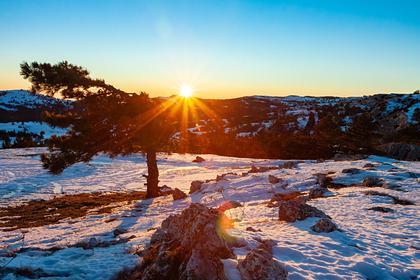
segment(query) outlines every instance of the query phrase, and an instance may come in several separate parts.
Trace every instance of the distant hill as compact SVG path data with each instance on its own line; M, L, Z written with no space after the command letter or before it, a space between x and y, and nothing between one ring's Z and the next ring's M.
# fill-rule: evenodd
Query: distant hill
M282 97L262 96L250 96L231 99L193 99L188 111L187 132L176 132L174 139L180 138L180 133L188 136L184 145L177 148L181 151L202 153L206 152L234 156L281 158L325 158L337 153L385 153L394 157L414 160L420 157L420 94L376 94L376 95L357 97L313 97L291 96ZM41 145L48 136L66 132L62 130L47 129L46 124L38 123L42 121L42 112L46 110L59 112L71 104L67 101L21 90L11 91L0 91L0 137L13 132L25 131L27 133L40 134L40 126L43 126L43 140L38 139L32 144ZM180 114L171 116L176 120L180 120L184 117ZM164 102L168 98L157 98ZM9 139L9 143L13 145L13 141Z

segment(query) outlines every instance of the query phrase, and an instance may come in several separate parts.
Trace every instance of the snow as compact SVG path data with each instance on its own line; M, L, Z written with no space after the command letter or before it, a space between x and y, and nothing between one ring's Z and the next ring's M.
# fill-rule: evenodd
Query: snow
M0 91L0 108L5 110L12 111L17 111L18 107L23 107L31 109L41 106L51 105L58 104L71 104L67 101L65 101L51 97L43 95L32 93L26 90L7 90L5 91Z
M49 138L53 135L57 135L59 136L65 134L67 131L67 129L56 127L52 127L46 123L44 122L8 122L4 123L0 123L0 130L8 131L21 132L26 132L30 133L39 134L44 131L44 138Z
M58 275L56 279L106 279L125 267L135 265L140 258L132 252L147 245L153 232L168 215L178 213L192 202L216 207L226 200L236 200L244 206L226 211L227 216L236 219L235 226L230 233L242 239L247 245L233 250L238 258L223 260L228 279L240 279L236 267L239 259L244 258L248 251L256 246L259 238L275 240L276 244L273 249L274 258L285 265L289 273L289 279L414 279L420 272L418 257L420 222L418 208L420 201L420 162L406 162L375 156L355 161L305 161L290 169L275 169L268 172L241 174L253 165L264 166L277 166L285 161L247 159L206 155L200 155L207 160L202 163L191 163L196 155L162 155L158 157L162 183L188 191L191 180L215 179L216 175L231 172L238 173L225 176L223 180L206 182L202 192L195 193L182 200L174 201L168 196L121 205L110 213L89 215L82 218L63 220L56 224L32 228L26 232L18 230L7 232L0 231L0 266L11 260L7 267L23 267L40 268L49 273ZM45 150L37 149L0 150L0 195L3 205L22 202L30 198L53 196L57 192L71 193L101 191L122 191L143 188L144 159L139 155L110 159L105 156L97 156L91 164L79 164L68 169L62 175L52 176L41 169L38 154ZM278 208L265 207L274 192L305 191L317 186L315 173L331 173L335 183L358 184L367 176L378 176L388 183L402 186L400 191L383 188L368 188L414 201L417 205L407 206L391 204L388 197L364 195L365 188L358 186L331 191L331 196L308 202L329 214L342 231L327 233L314 233L309 229L317 220L316 217L293 223L278 222ZM105 242L132 235L136 236L127 242L103 248L86 249L76 248L71 245L94 238ZM395 213L383 213L366 210L373 206L385 206L394 209ZM6 256L1 252L22 247L26 248L13 259ZM268 183L268 175L273 175L283 179L286 183L273 184ZM357 168L361 171L356 174L341 173L344 168ZM114 237L113 232L117 227L128 231L119 237ZM64 249L53 252L47 250L57 246ZM262 232L252 232L245 229L250 226ZM374 164L374 168L364 168L366 163ZM10 273L6 279L16 279Z

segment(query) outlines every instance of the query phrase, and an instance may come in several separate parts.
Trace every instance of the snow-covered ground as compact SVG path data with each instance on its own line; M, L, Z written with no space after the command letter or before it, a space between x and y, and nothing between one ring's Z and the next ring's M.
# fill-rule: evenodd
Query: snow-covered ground
M223 180L206 183L203 190L176 202L169 196L127 204L123 203L111 213L101 214L92 214L82 218L63 220L56 224L34 228L28 230L0 231L0 266L40 268L45 272L56 276L50 279L107 279L124 267L134 265L140 260L133 252L145 247L154 231L168 215L177 213L193 202L202 203L211 207L220 205L225 200L239 201L244 206L225 212L237 221L230 233L243 239L247 245L234 251L238 258L244 257L249 249L254 247L258 238L272 239L277 243L273 249L275 259L283 263L289 272L289 279L416 279L420 272L419 254L420 242L420 214L418 208L420 201L420 163L397 161L386 158L372 156L364 160L348 161L303 162L290 169L281 168L259 173L241 174L252 166L277 166L284 161L242 159L209 155L201 155L207 160L202 163L191 163L194 155L160 155L161 183L187 191L192 180L214 179L218 175L229 172L238 173L225 176ZM144 188L142 175L145 171L144 159L138 155L111 159L99 155L91 164L78 164L68 169L62 175L52 176L40 168L39 154L43 149L0 150L0 201L2 205L21 202L27 199L52 196L57 193L71 193L101 191L124 191ZM293 190L305 191L317 186L316 173L329 173L336 183L359 184L367 176L376 176L384 179L387 185L399 185L401 188L368 188L414 201L417 205L395 205L388 197L364 195L365 187L350 187L331 191L331 196L312 200L308 203L329 214L342 231L327 233L314 233L309 227L316 222L317 218L291 223L278 221L278 208L268 208L267 204L274 192L285 192ZM86 249L71 246L79 242L94 239L105 242L135 235L130 241L100 248ZM238 279L238 273L235 268L238 259L223 260L229 279ZM368 210L371 206L381 206L392 208L396 212L384 213ZM273 184L268 183L268 174L284 179L283 183ZM361 170L358 174L341 173L344 168L357 168ZM14 257L9 253L22 247L26 248ZM115 229L119 229L126 233L115 236ZM17 279L10 272L5 279ZM246 231L247 226L261 231ZM363 166L367 163L375 165L369 168Z
M26 132L30 133L39 134L40 135L43 131L43 135L45 139L49 138L53 135L57 135L59 136L65 134L67 131L67 129L57 127L53 127L44 122L8 122L4 123L0 123L0 130L2 130L8 132Z

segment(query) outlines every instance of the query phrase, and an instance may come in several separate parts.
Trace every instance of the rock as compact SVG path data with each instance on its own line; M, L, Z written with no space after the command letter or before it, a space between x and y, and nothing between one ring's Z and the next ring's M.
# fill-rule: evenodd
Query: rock
M221 259L234 257L227 240L233 239L225 231L219 220L224 220L228 218L214 209L210 209L200 204L191 204L188 208L184 209L180 214L170 216L163 221L161 227L153 234L150 244L143 254L143 258L142 263L128 273L128 277L123 279L140 279L144 280L161 279L199 279L222 280L226 279L224 272L224 267Z
M383 184L384 183L382 179L372 176L367 176L369 177L365 177L362 184L366 187L381 187Z
M250 171L249 169L248 173L259 173L266 172L272 170L279 169L276 167L267 167L265 166L257 167L254 165L252 165Z
M321 218L316 224L311 227L312 230L319 233L320 232L324 232L328 233L334 231L338 229L336 225L328 218Z
M268 178L269 183L274 184L276 184L282 181L281 179L275 176L271 175L269 175Z
M326 189L331 181L332 181L332 178L327 176L326 174L318 173L319 174L315 174L317 181L317 182L320 187L320 188L324 188Z
M191 162L200 163L205 161L205 159L199 156L195 156L197 157Z
M387 155L397 159L404 160L415 161L419 161L420 159L420 146L415 144L403 143L389 143L377 147L378 149L379 150L385 152Z
M241 203L236 201L231 200L229 201L225 201L217 208L219 212L224 212L231 209L239 207L242 207L242 205Z
M302 194L301 192L297 191L291 191L293 192L283 193L276 193L272 196L271 201L271 202L278 201L282 201L293 200L301 196Z
M335 182L330 182L328 185L329 188L332 189L338 189L350 187L354 186L355 185L350 185L352 184L348 185L344 184Z
M367 163L362 167L365 168L374 168L375 166L375 165L371 163Z
M261 230L260 229L256 229L252 227L247 227L246 230L252 232L261 232Z
M348 169L344 169L343 168L342 173L349 174L357 174L361 172L361 170L357 168L346 168Z
M166 185L161 186L163 187L159 187L159 193L162 195L168 195L172 194L173 191L174 190Z
M330 218L324 212L318 209L303 202L294 200L289 200L287 201L279 201L279 220L290 222L294 222L297 220L303 220L309 217Z
M309 191L309 199L313 199L323 197L325 196L326 190L327 189L323 188L317 187L319 188L314 188Z
M399 198L395 196L389 194L376 191L367 191L363 193L366 195L370 195L379 196L388 197L392 199L394 204L407 205L414 205L416 204L412 201L404 199Z
M399 197L392 196L392 197L394 204L405 205L415 205L415 203L414 202L409 200L403 199L397 198Z
M203 183L204 183L203 181L195 180L196 181L192 181L191 184L189 194L190 194L200 191Z
M96 247L99 243L97 239L94 237L93 237L89 239L88 244L89 249Z
M172 193L173 199L174 200L178 200L183 199L187 197L187 193L186 195L184 192L177 188L176 187Z
M116 228L113 232L113 236L116 237L127 232L127 230L125 229L120 228Z
M402 188L402 186L394 183L389 183L385 182L382 186L383 188L399 191L404 191L400 188Z
M386 213L390 213L394 212L394 210L390 208L378 206L375 207L368 208L368 210L370 210Z
M263 241L263 243L256 248L251 250L244 259L238 262L238 269L242 280L283 280L287 279L288 273L286 269L279 263L273 259L272 250L272 243L269 241Z

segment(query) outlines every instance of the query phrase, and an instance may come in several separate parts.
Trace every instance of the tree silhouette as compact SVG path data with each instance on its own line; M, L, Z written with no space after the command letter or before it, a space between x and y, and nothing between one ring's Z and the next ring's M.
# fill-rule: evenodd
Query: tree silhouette
M62 136L53 136L48 142L49 151L41 156L43 167L56 174L61 172L66 168L78 162L88 162L97 154L104 153L112 157L119 155L125 155L140 152L146 153L148 172L147 177L147 197L158 197L158 178L159 174L156 157L158 151L167 151L170 141L170 137L174 132L175 127L165 117L164 113L169 106L158 100L152 99L145 93L127 93L108 84L103 80L90 78L88 70L65 61L54 65L34 62L29 64L25 62L21 64L21 75L32 83L32 91L73 100L72 105L63 113L45 112L44 119L51 125L70 128L68 133Z

